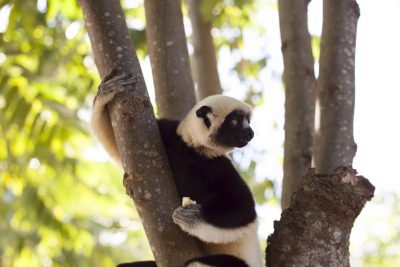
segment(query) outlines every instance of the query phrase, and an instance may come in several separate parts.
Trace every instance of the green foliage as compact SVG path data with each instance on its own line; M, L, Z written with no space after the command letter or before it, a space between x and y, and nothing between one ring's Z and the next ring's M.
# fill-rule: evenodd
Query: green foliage
M363 251L363 266L368 267L378 266L385 267L400 266L400 231L399 233L400 225L400 197L394 193L389 193L377 201L381 209L387 210L389 214L385 214L387 215L379 221L371 221L371 223L375 229L373 229L365 244Z
M0 214L0 266L115 266L117 262L133 260L132 251L143 258L149 251L130 200L125 194L121 181L122 173L110 164L94 161L84 154L95 146L88 130L87 116L99 79L93 64L79 6L75 0L46 0L30 1L0 1L0 11L9 10L8 24L4 32L0 32ZM139 48L144 44L143 29L131 29ZM6 22L3 16L1 22Z
M312 54L315 61L319 61L320 55L320 49L321 37L319 36L311 36L311 44Z
M276 189L273 181L266 177L262 177L261 181L255 180L257 164L253 158L250 162L246 162L244 159L248 159L253 157L250 155L246 155L246 152L238 151L234 153L235 166L239 169L241 174L250 188L254 196L256 203L260 205L264 204L269 203L277 204L277 200ZM261 153L256 151L247 151L253 154Z

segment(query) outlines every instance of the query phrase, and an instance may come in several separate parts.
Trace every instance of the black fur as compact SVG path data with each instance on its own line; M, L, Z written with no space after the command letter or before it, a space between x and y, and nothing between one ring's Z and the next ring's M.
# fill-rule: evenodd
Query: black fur
M178 192L180 198L185 197L189 197L202 206L201 215L205 221L215 226L223 228L231 228L244 226L254 221L256 217L255 204L251 192L233 165L230 159L224 156L209 159L189 148L176 132L179 122L165 119L160 119L158 123L162 138L173 174Z
M161 135L171 168L177 189L180 198L185 197L189 197L201 205L201 215L203 220L215 226L223 228L233 228L247 225L256 219L255 204L251 192L231 162L227 157L223 156L210 159L203 156L187 146L186 144L176 132L179 122L165 119L159 119L158 124ZM219 267L249 267L244 261L234 256L219 254L221 255L211 255L190 260L186 265L195 261ZM158 267L154 261L148 261L144 262L138 262L121 264L117 267Z
M230 147L242 147L248 144L249 141L254 137L254 133L250 126L244 127L244 123L246 120L249 124L249 115L240 110L234 110L226 116L225 120L221 125L215 137L215 140L218 145Z
M248 265L242 260L236 257L230 255L220 254L215 254L217 255L212 255L193 259L187 262L186 265L191 264L189 263L197 262L205 264L212 266L223 267L248 267Z
M215 254L217 255L212 255L203 257L195 258L185 263L185 267L192 263L196 262L218 267L248 267L248 265L242 260L234 256L222 254ZM117 267L157 267L156 262L152 261L141 261L143 262L138 262L126 263L117 265Z
M202 118L204 122L208 129L209 127L210 129L211 123L207 115L212 112L212 108L208 106L203 106L197 110L196 109L196 113L197 117Z
M154 261L139 261L141 262L137 262L125 263L119 264L115 267L157 267L156 262Z

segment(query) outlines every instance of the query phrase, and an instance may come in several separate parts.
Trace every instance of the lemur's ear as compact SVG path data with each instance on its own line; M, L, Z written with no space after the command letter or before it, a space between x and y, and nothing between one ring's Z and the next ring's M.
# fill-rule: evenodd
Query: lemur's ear
M206 118L208 113L211 113L212 111L211 107L207 106L204 106L200 107L197 111L196 109L196 113L197 117L202 118Z

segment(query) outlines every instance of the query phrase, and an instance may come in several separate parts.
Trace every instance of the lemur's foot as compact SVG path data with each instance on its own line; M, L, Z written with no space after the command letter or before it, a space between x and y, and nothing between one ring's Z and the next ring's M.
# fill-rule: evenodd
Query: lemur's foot
M201 222L201 215L200 213L201 205L197 204L192 204L185 207L179 207L174 211L173 215L173 219L175 223L179 225L182 229L183 230L187 232L188 230L193 228Z

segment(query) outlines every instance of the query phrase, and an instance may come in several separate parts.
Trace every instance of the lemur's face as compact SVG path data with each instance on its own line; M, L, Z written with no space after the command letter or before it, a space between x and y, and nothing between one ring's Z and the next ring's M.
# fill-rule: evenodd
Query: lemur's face
M254 133L250 126L250 111L238 108L224 114L217 115L219 113L213 111L212 107L206 106L201 106L196 112L197 117L203 121L204 127L206 127L208 131L208 137L206 142L209 142L208 146L225 147L225 148L244 147L254 137Z
M215 136L215 141L220 145L231 147L243 147L248 144L249 140L250 142L254 136L254 133L250 126L250 114L246 114L243 110L234 110L227 116L217 132Z
M222 156L236 147L244 147L253 138L254 134L249 124L251 115L251 107L245 103L228 96L218 95L213 95L201 100L188 114L181 122L178 127L177 132L188 146L198 149L204 156L211 157Z

